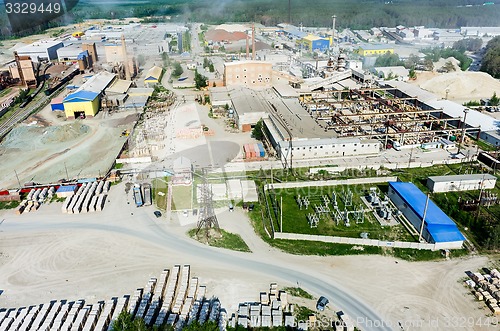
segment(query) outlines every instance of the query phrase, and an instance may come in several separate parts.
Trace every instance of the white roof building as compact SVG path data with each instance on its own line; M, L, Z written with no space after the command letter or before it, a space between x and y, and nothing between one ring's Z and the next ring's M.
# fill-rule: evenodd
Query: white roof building
M54 60L58 59L57 50L63 47L63 43L61 41L50 39L41 40L17 49L17 53L21 56L30 56L33 62L38 62L41 60Z

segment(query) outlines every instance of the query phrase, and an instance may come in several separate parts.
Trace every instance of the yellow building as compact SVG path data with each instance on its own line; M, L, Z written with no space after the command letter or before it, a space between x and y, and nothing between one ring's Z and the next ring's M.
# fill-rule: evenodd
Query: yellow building
M84 34L85 36L85 33L80 31L78 31L73 33L72 32L72 36L75 38L81 38Z
M387 53L394 54L394 49L388 45L375 45L363 44L357 49L357 53L360 55L365 56L377 56L382 55Z
M84 116L85 117L94 117L99 110L99 94L95 92L85 91L81 91L70 94L64 98L63 102L65 114L68 119L72 119Z
M160 83L160 80L163 73L163 69L162 68L157 66L153 66L147 73L144 79L144 84L147 86L151 86Z

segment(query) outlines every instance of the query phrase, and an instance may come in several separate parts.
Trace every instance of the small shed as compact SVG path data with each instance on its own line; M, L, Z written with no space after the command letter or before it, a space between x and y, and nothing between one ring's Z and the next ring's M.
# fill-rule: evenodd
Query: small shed
M63 98L59 97L57 98L53 98L51 101L51 110L54 111L64 111L64 109Z
M64 185L66 186L61 186L57 189L56 194L57 197L60 198L66 198L66 197L74 195L75 192L77 188L77 185Z

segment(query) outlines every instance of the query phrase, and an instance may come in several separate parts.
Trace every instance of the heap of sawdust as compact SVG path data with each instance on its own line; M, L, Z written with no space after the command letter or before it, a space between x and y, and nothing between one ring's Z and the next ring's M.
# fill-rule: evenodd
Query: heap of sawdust
M451 62L454 68L454 71L459 71L461 70L460 65L460 61L453 57L449 57L445 59L441 58L436 62L434 62L434 70L445 70L445 67L448 62Z
M482 98L490 98L495 91L500 96L500 82L486 73L480 72L457 71L443 74L424 72L417 75L417 80L410 82L417 85L422 88L443 98L446 98L446 92L448 89L448 99L460 103L466 102L472 100L478 100Z

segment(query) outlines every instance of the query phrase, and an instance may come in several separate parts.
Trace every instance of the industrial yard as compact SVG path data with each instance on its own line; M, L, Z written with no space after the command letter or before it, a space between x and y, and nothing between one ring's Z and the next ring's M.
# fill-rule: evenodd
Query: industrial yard
M1 307L19 307L63 299L75 301L84 297L89 304L121 294L132 293L136 288L143 287L146 276L156 277L165 265L165 257L175 253L176 259L166 258L171 263L190 264L200 283L207 286L207 297L217 296L228 312L235 312L240 302L255 301L258 293L269 286L269 282L278 281L284 285L296 285L297 281L315 295L323 295L304 277L270 276L265 274L268 267L252 265L258 260L285 268L297 264L307 264L309 269L300 271L322 279L330 279L335 273L335 282L373 307L381 314L392 320L426 320L428 316L472 316L479 318L487 314L487 310L471 310L468 300L455 300L466 294L467 290L457 281L464 270L485 265L486 257L475 257L464 260L456 259L440 262L395 262L394 258L377 256L341 257L310 257L292 256L270 248L256 236L249 222L233 222L235 214L225 211L218 214L221 227L241 235L252 250L252 254L224 252L182 239L185 227L153 220L152 209L137 209L133 204L132 192L125 196L123 183L111 189L110 201L98 218L88 218L85 214L74 215L69 219L61 214L59 204L48 205L38 211L36 220L26 215L18 216L3 212L1 252L3 293L0 297ZM334 294L329 300L340 310L349 310L341 305L337 306L338 300ZM362 285L367 283L378 284L368 288ZM226 270L230 264L232 271L230 275ZM400 274L397 278L390 277L395 273ZM332 266L325 270L325 264ZM389 294L387 288L394 289ZM238 219L245 216L238 214Z
M16 128L0 143L2 158L2 171L3 175L0 183L1 187L18 187L15 170L22 184L29 182L49 183L64 179L95 177L105 175L113 165L127 137L120 137L122 130L131 130L135 122L136 116L135 112L125 112L104 118L100 117L92 121L80 122L68 122L55 117L48 109L36 115L29 118L22 124Z
M346 29L339 32L334 15L333 26L317 28L281 23L269 27L253 22L234 24L173 23L168 16L156 23L155 18L88 21L1 44L0 132L0 207L0 228L0 331L58 328L79 331L109 331L122 310L152 326L170 325L177 331L196 321L217 323L221 331L229 327L298 327L303 329L323 319L350 324L344 329L456 330L454 321L462 317L480 322L473 330L489 330L499 324L486 316L500 313L497 264L500 197L495 150L500 143L493 96L499 89L498 81L487 74L460 70L464 64L454 57L431 62L429 70L424 47L450 45L468 36L468 31L399 26L362 31ZM245 249L226 249L207 245L219 229L238 237ZM399 66L375 66L378 57L399 55ZM330 301L322 313L316 308L317 299L324 296ZM469 299L470 293L487 303L476 308ZM464 270L473 270L465 288L461 277ZM480 55L470 52L473 67L477 67ZM198 230L207 240L192 239ZM481 106L463 105L474 100ZM487 34L500 34L492 27Z

